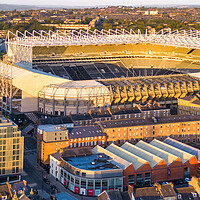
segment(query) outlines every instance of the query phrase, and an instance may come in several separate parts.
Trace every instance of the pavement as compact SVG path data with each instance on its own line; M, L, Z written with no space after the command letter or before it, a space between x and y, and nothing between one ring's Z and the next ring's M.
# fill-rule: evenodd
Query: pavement
M81 196L72 192L69 190L62 184L58 181L55 180L55 178L45 171L42 167L37 164L36 155L36 141L30 136L25 136L25 140L24 159L24 170L22 175L22 179L26 180L28 184L28 186L34 189L35 191L37 188L38 193L42 198L46 199L50 199L50 194L51 194L55 193L50 187L50 185L55 185L57 189L56 193L57 193L59 198L59 194L60 196L59 200L63 200L67 199L71 200L71 199L75 198L77 200L95 200L98 198L94 197L89 197ZM44 183L43 178L45 175L51 184L48 184ZM70 197L70 196L74 198L68 198L69 197Z

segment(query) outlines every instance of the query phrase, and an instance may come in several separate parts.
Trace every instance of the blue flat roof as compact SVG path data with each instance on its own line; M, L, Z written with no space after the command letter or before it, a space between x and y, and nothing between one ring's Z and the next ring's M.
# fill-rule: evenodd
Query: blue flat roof
M108 161L113 159L102 153L100 154L94 154L85 156L73 157L63 157L64 160L71 165L77 168L83 169L86 170L98 171L114 169L120 169L120 168Z

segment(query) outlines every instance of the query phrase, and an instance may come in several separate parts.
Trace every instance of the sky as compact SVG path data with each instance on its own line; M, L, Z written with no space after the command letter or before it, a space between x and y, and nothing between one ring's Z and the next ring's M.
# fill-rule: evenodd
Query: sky
M128 6L155 5L180 5L200 5L200 0L166 0L168 1L160 0L31 0L0 0L0 3L3 4L12 4L31 5L44 5L48 6L49 5L54 5L58 6L62 5L67 6L88 6L107 5L123 5Z

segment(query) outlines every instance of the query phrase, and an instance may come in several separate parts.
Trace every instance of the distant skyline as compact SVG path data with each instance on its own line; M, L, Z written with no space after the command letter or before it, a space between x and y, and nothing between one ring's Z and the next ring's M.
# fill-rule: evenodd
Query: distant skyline
M110 1L104 0L72 0L74 1L68 0L36 0L32 1L28 0L17 0L19 1L13 0L1 0L1 4L13 4L22 5L49 6L55 5L56 7L61 6L82 6L86 7L97 6L116 5L114 6L121 5L128 6L155 5L161 5L159 6L166 5L200 5L200 0L175 0L177 1L171 0L166 1L156 0L150 0L152 1L146 0L136 0L132 1L128 0L108 0Z

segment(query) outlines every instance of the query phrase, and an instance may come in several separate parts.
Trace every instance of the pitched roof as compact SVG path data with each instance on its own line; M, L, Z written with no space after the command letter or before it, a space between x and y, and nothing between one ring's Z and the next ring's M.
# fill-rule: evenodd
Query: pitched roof
M136 145L136 146L141 148L142 149L147 151L155 155L156 155L161 158L164 159L168 166L172 163L178 159L178 157L165 151L163 151L163 150L156 147L150 144L143 142L145 141L140 140Z
M134 196L136 200L142 200L140 199L145 200L162 200L162 197L157 189L158 188L152 187L146 187L144 188L137 188L135 191Z
M127 119L115 120L105 121L101 122L101 124L104 129L109 128L123 127L138 126L154 125L163 124L175 123L182 122L199 121L200 119L200 117L199 116L183 115L170 115L172 116L158 117L153 118L155 119L150 118L140 119Z
M149 162L129 152L113 144L112 144L105 149L120 157L133 164L133 165L135 169L136 170L137 170L141 167L146 164L149 164Z
M163 197L177 197L176 193L171 184L164 184L161 186L161 190Z
M69 132L69 139L81 138L90 137L101 136L105 136L106 134L101 130L100 126L96 125L92 126L85 126L83 127L79 126L71 128L68 128Z
M166 138L163 142L169 145L177 148L188 153L196 156L197 160L200 160L200 150L191 146L178 141L173 139L169 137L167 138Z
M178 157L180 157L182 162L185 163L191 159L194 155L188 153L172 146L171 146L156 139L154 139L154 140L150 142L150 144L169 153L170 153Z
M178 194L177 193L178 199L179 200L199 200L200 198L197 193L193 187L185 187L183 188L176 188L176 190Z
M125 169L129 166L131 165L131 163L127 161L122 158L120 158L120 157L105 149L100 146L96 145L98 146L96 146L91 150L95 153L103 153L111 157L112 158L114 159L110 162L116 165L122 169L124 170Z
M9 189L7 184L3 184L5 185L0 185L0 197L5 196L7 196L8 199L11 197Z
M152 168L154 167L162 161L163 161L163 159L157 156L156 155L142 149L138 147L127 142L120 147L128 151L133 154L134 154L139 157L144 158L142 159L147 160L150 164Z

